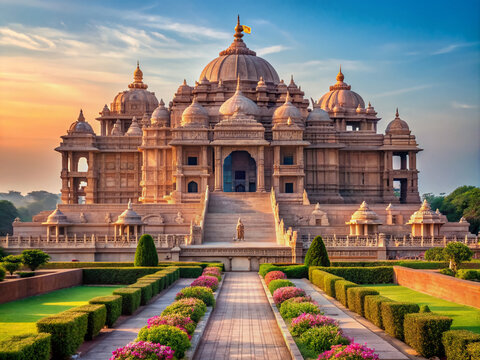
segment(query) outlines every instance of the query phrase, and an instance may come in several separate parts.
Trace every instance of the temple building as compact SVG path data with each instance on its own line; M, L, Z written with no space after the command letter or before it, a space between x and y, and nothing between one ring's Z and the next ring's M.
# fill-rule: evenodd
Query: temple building
M398 110L383 134L377 132L377 124L381 120L374 108L347 84L341 68L327 92L311 103L291 76L289 83L281 79L273 66L247 47L243 39L243 27L237 21L233 43L203 68L196 83L189 86L184 79L168 105L149 90L138 62L127 90L118 93L110 104L104 106L95 120L101 125L97 135L81 110L77 120L69 128L56 150L61 154L61 203L56 211L37 214L32 223L14 222L14 236L56 243L101 241L106 248L125 238L134 241L143 233L149 233L165 244L177 248L181 259L196 259L196 251L206 257L222 259L229 250L218 250L231 241L239 214L243 214L246 241L257 242L260 248L271 247L271 260L290 259L293 252L297 256L313 236L413 236L468 236L468 225L447 223L440 215L418 215L422 212L418 186L417 154L422 151L405 120L401 119ZM205 253L208 243L221 253ZM115 259L96 252L93 259Z

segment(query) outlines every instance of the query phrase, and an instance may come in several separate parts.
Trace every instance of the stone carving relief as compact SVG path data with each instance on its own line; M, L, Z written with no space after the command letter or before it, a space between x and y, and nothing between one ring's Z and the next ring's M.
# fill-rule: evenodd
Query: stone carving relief
M162 215L151 214L144 217L142 219L143 222L149 225L163 225L164 223L164 219Z
M80 222L83 223L87 223L87 220L85 215L82 211L80 214Z
M184 223L184 219L181 212L180 211L177 214L176 218L175 216L175 222L178 224L182 224Z
M112 223L111 214L107 212L105 215L105 223L109 224Z

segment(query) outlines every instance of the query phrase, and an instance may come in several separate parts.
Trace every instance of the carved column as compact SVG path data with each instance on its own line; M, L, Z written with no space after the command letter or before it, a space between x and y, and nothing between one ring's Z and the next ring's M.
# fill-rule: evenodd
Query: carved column
M280 182L280 146L275 146L274 149L274 163L273 182L273 186L276 193L280 192L279 186Z
M223 177L221 152L221 148L222 147L219 146L215 147L215 186L214 191L222 191L223 187Z
M258 151L258 157L257 178L257 192L265 192L264 175L264 146L259 146Z
M201 187L201 191L202 193L206 191L208 177L206 175L208 174L207 151L207 146L202 146L201 149L201 162L202 170Z
M182 187L183 179L182 168L183 162L182 147L177 145L176 150L176 163L177 161L176 168L176 189L177 193L182 193L183 191L183 185Z
M85 200L86 204L91 204L95 202L96 183L95 180L95 164L94 159L95 155L93 152L89 152L88 155L88 163L87 182L87 186L85 190Z

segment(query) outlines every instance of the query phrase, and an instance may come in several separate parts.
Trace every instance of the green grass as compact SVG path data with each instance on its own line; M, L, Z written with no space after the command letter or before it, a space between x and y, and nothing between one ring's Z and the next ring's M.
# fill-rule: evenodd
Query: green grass
M480 334L480 310L473 307L458 304L425 294L415 291L405 287L391 284L379 284L377 285L366 285L364 286L377 290L381 295L396 301L400 301L413 302L419 305L428 305L431 311L434 312L451 317L453 321L451 329L463 329L472 331Z
M13 335L36 332L36 321L46 316L58 313L76 306L87 304L90 299L97 296L111 295L112 291L122 286L113 287L111 286L79 286L70 288L58 290L44 294L10 302L4 304L0 304L0 341Z

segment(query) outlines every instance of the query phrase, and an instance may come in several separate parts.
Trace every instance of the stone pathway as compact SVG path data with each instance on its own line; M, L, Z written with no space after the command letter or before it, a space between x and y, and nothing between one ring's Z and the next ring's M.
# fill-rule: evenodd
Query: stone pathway
M346 335L354 338L355 342L362 344L366 343L368 347L373 348L382 360L404 360L409 358L386 341L361 324L356 320L345 313L333 304L325 297L320 292L316 291L309 281L305 279L290 279L296 286L305 290L306 294L311 296L320 306L325 315L335 319L340 322L340 326L344 333Z
M173 285L160 297L146 306L138 313L132 316L127 320L107 334L101 335L101 338L96 340L97 343L90 347L86 353L80 355L80 359L85 360L105 360L110 358L114 350L127 344L135 339L140 329L146 325L148 318L158 315L169 305L173 302L177 292L191 283L193 279L180 279Z
M286 360L292 358L287 348L265 294L257 273L253 272L231 272L226 273L222 290L217 300L217 304L198 348L194 359L201 360L244 359L257 359Z

